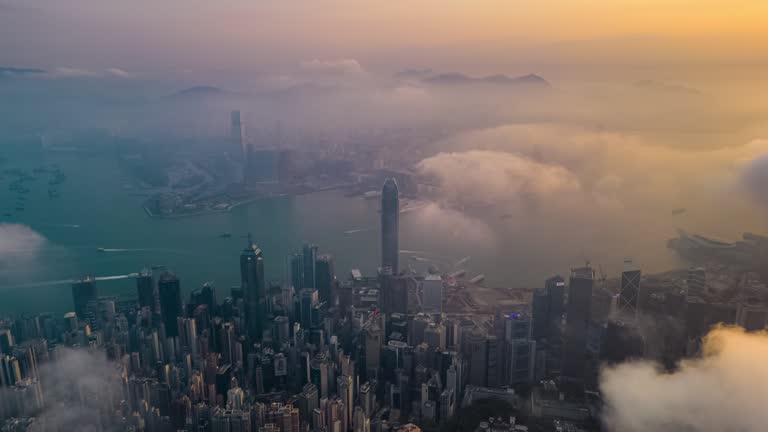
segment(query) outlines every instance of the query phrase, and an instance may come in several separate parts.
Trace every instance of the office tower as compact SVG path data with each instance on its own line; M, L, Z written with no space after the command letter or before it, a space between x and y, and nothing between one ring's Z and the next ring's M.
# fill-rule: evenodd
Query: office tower
M424 312L438 314L442 313L442 296L443 284L440 275L431 273L426 275L422 284L422 308Z
M137 284L138 301L140 307L149 307L150 311L155 312L155 304L156 304L154 292L154 284L151 271L144 268L139 274L136 280Z
M75 313L80 319L84 319L86 315L88 302L96 300L97 296L97 291L94 278L87 277L76 282L71 286Z
M436 349L442 351L446 349L445 326L441 324L430 323L428 327L424 331L424 342L432 349Z
M312 419L312 414L319 406L319 395L317 387L313 384L309 383L304 386L302 391L298 396L298 401L301 417L304 422L310 423Z
M266 291L264 270L264 266L261 249L252 242L249 237L248 245L242 252L240 257L241 285L245 302L246 324L248 336L252 341L261 340L263 336L266 309L265 305L266 299Z
M11 351L14 345L14 340L13 335L10 329L0 329L0 353L5 354L11 354Z
M304 266L302 254L297 253L293 253L288 256L288 268L290 273L289 275L291 282L292 287L297 291L302 290L304 285L303 278Z
M382 268L387 268L391 269L392 274L398 274L399 244L399 195L397 183L394 178L387 178L384 183L382 191L381 208L381 237L382 259Z
M629 268L621 273L620 289L617 312L620 319L634 321L637 317L640 292L641 274L641 270ZM631 267L631 261L625 259L625 267Z
M241 113L238 109L231 112L231 138L233 142L240 146L241 151L243 157L246 157L245 138L244 127L241 120Z
M563 346L562 379L576 385L576 391L584 383L586 362L587 333L589 326L594 272L591 267L586 266L572 270L570 279L566 322Z
M528 316L521 314L509 314L503 317L504 327L504 367L502 374L504 384L514 385L531 383L533 381L535 361L536 342L531 339L532 332L531 321Z
M316 286L316 271L315 266L317 258L317 252L318 248L316 245L305 243L303 247L303 288L310 288L314 289Z
M159 276L158 289L160 299L161 313L167 337L177 337L179 333L177 322L177 318L183 315L183 309L181 297L180 284L179 280L173 273L165 272Z
M300 315L299 320L302 329L309 330L312 326L312 315L313 307L317 304L318 298L317 290L306 288L300 291Z
M543 325L547 328L543 331L546 337L545 340L534 339L541 343L545 341L545 345L542 347L545 351L545 375L549 377L554 377L559 375L561 371L562 353L562 325L565 285L564 279L558 275L547 279L545 282L545 287L546 299L538 298L534 297L534 301L545 302L547 307L540 305L534 308L534 332L538 336L539 332L536 330L537 322L539 326ZM544 317L540 318L537 314L542 312L546 313Z
M618 364L629 360L642 358L644 353L644 342L638 327L634 323L618 321L609 321L606 325L602 343L601 345L600 360L610 364Z
M532 338L540 343L548 339L550 329L549 304L550 299L545 289L537 289L533 291L532 308L532 316L533 320L532 327Z
M488 353L487 339L486 335L479 330L475 329L467 334L465 338L465 347L466 357L469 361L469 384L479 386L486 386L486 372Z
M319 296L321 302L331 303L332 289L335 278L334 273L333 260L330 255L325 254L317 257L315 268L315 283Z
M394 313L406 315L408 311L408 296L409 290L416 291L417 282L414 278L407 276L391 275L385 274L381 276L382 282L380 296L380 306L387 315L396 314Z

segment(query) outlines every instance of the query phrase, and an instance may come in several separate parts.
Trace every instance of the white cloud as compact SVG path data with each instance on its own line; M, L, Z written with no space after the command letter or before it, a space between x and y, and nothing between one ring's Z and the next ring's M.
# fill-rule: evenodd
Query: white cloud
M342 74L346 75L359 74L363 73L364 69L358 61L354 59L332 59L322 60L317 58L301 63L302 69L309 71L330 74Z
M46 239L38 233L25 225L15 224L0 223L0 282L13 282L25 277L33 274L38 266L39 254L47 244Z
M66 67L57 67L48 72L47 76L53 78L128 78L133 76L132 74L122 69L116 68L110 68L102 70L97 70L80 68Z
M768 396L768 386L764 385L768 380L768 333L747 334L740 328L716 328L704 339L703 358L683 361L675 373L661 373L654 364L647 362L637 362L624 364L603 371L601 375L601 390L606 406L604 421L609 431L622 432L642 432L646 431L667 432L687 431L692 432L710 432L729 431L752 432L764 431L768 422L768 412L764 406Z

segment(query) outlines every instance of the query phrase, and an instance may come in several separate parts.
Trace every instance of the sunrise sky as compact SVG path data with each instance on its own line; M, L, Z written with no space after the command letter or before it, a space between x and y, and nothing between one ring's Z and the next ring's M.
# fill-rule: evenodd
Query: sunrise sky
M145 71L170 71L185 68L228 68L245 71L320 58L354 58L371 67L462 66L480 71L517 63L561 64L620 63L643 64L751 63L764 65L768 60L768 2L761 0L573 0L522 1L510 0L445 1L383 1L227 0L219 1L183 0L149 1L43 0L0 0L0 63L20 66L117 67Z

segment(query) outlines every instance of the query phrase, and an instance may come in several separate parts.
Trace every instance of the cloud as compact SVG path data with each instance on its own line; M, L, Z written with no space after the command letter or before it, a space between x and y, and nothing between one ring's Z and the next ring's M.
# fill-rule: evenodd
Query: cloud
M443 206L438 203L429 203L423 208L403 214L403 217L412 218L414 228L419 234L431 238L461 240L467 246L488 248L495 246L495 238L492 230L484 221L448 207Z
M763 403L768 399L768 387L762 384L768 382L768 332L746 334L743 329L731 327L720 327L711 331L703 340L703 357L681 362L678 370L672 373L662 373L655 364L647 362L628 363L603 370L601 376L601 390L606 406L603 420L609 431L632 432L648 431L669 432L685 431L696 432L734 431L749 432L765 431L768 415Z
M755 201L763 207L768 208L768 153L754 159L747 163L744 167L741 178L742 184Z
M47 74L48 77L55 78L129 78L133 76L132 74L122 69L116 68L110 68L102 70L96 70L80 68L66 67L56 67Z
M103 351L93 351L82 348L74 349L61 347L53 352L51 361L40 363L39 378L44 404L43 411L35 415L48 425L55 425L57 430L96 430L98 426L110 426L102 423L107 419L101 413L111 413L116 405L123 399L121 384L121 370L118 364L109 361ZM0 396L15 398L12 390L6 388L1 390L10 394Z
M132 74L124 70L117 68L109 68L105 70L106 74L119 78L129 78L133 76Z
M317 72L327 74L340 74L349 75L360 74L364 72L364 69L358 61L353 59L340 59L322 60L316 58L302 63L301 65L302 69L313 72Z
M0 223L0 284L4 283L17 282L25 277L33 274L38 266L40 253L47 245L46 239L38 233L25 225Z
M424 175L436 178L441 185L448 199L475 205L484 205L498 203L500 199L515 204L536 205L544 199L581 192L581 186L578 178L566 168L560 165L537 162L514 153L486 150L471 150L464 152L441 153L418 162L417 169Z

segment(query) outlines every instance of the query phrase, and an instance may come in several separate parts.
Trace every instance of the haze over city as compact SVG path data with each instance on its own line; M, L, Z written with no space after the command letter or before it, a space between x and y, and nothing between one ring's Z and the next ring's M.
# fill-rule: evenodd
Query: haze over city
M452 431L762 431L761 390L741 391L768 378L768 121L768 3L757 0L555 0L547 2L475 1L186 1L0 0L0 426L9 431Z

